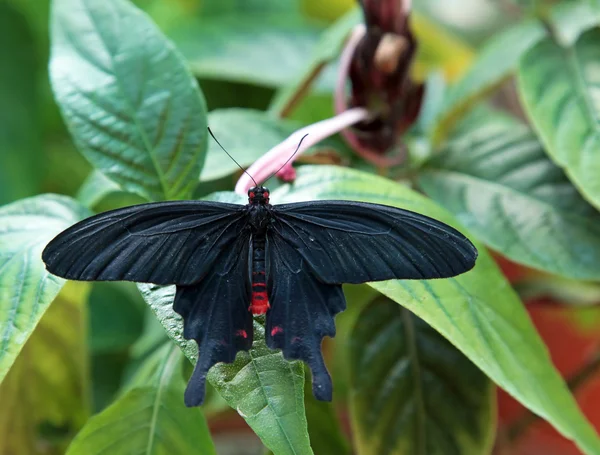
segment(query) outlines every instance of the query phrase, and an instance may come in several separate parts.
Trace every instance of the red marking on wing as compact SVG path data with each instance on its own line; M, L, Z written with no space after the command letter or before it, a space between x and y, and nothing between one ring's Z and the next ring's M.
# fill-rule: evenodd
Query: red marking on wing
M244 330L239 330L236 332L236 336L240 336L246 339L248 336L246 331Z
M262 287L266 286L265 283L253 283L252 286L255 287L264 286Z
M279 326L275 326L271 331L271 336L274 336L280 333L283 333L283 328Z

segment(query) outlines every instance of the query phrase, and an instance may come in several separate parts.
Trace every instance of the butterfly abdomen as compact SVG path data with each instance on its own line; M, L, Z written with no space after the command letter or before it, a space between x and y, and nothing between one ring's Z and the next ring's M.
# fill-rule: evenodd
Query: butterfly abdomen
M249 310L255 315L265 314L270 307L266 287L265 245L265 237L255 236L253 239L252 278L252 286L251 301Z

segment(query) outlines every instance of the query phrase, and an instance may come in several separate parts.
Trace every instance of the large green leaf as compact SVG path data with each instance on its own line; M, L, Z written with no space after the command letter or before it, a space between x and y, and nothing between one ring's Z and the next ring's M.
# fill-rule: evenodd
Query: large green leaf
M425 193L453 213L465 227L488 245L514 261L552 273L579 279L600 279L600 214L581 197L560 168L554 165L547 156L537 138L528 127L506 116L488 113L461 130L448 144L441 154L428 163L417 180Z
M45 453L63 453L69 441L85 422L90 410L88 384L89 380L87 358L85 303L89 287L88 283L69 283L63 289L40 321L32 335L27 341L8 374L0 386L0 402L3 410L0 414L0 454L37 455L40 447L46 447Z
M251 8L242 8L231 12L189 18L185 21L177 23L168 33L186 58L195 74L201 78L222 79L270 87L278 87L287 83L303 70L323 28L292 12L282 12L256 11Z
M310 21L300 14L299 2L295 0L280 1L266 0L221 0L219 1L202 2L201 14L173 24L168 33L189 61L195 73L203 78L234 81L270 87L277 87L288 83L304 66L322 28L319 24Z
M202 94L178 53L148 18L127 0L55 0L53 4L52 23L52 51L50 70L53 88L65 120L81 151L94 166L125 189L152 200L185 198L189 195L195 184L203 162L206 145L206 107Z
M350 369L352 418L357 449L361 455L389 453L457 455L486 454L490 451L495 428L495 421L493 401L495 390L488 378L453 346L430 326L391 300L381 297L364 308L353 331L350 346Z
M475 61L464 76L449 90L437 122L435 134L443 137L465 110L471 107L474 103L490 93L512 73L517 66L521 56L546 34L543 26L538 20L529 20L518 24L492 37L479 52Z
M0 205L21 198L31 196L38 191L42 174L44 158L40 153L41 148L38 95L36 75L39 68L35 58L34 38L25 17L17 13L7 2L1 2L0 7L0 79L0 160Z
M276 145L289 137L293 132L302 127L299 123L293 121L273 118L264 112L250 109L232 108L212 111L209 115L209 126L215 135L226 149L241 166L247 167ZM215 141L210 140L205 165L200 176L200 180L207 181L223 177L240 170L236 163L227 156ZM307 150L306 155L325 149L332 149L341 154L345 154L347 149L341 142L329 137Z
M80 203L89 208L92 209L106 197L112 194L122 191L120 186L108 178L101 172L95 169L86 179L82 186L80 188L77 195L77 199Z
M143 373L134 386L101 413L90 419L83 429L77 436L69 448L67 455L126 454L167 455L216 454L202 411L198 408L186 408L183 402L184 381L182 376L181 361L183 357L177 347L170 343L158 351L156 355L149 359L149 367L143 369Z
M576 1L559 2L551 8L548 19L552 27L553 33L560 42L567 45L573 44L583 32L599 25L600 25L600 11L592 5L592 1L586 0L574 0Z
M275 119L260 111L247 109L231 108L212 111L209 115L209 125L214 134L240 165L245 167L251 164L264 154L271 148L284 140L300 126L292 122ZM228 158L215 141L210 141L207 153L206 164L200 176L200 180L205 181L212 180L229 175L240 170L233 160Z
M5 376L42 316L63 285L65 281L48 273L41 259L41 253L46 244L61 231L88 215L87 211L69 198L52 195L44 195L18 201L0 208L0 383Z
M235 409L254 430L268 448L278 455L293 454L313 454L309 441L304 403L304 367L301 361L287 362L279 351L273 351L266 346L264 328L261 324L255 321L254 326L254 345L248 353L240 353L233 364L219 364L213 368L209 374L209 380L231 407Z
M600 208L600 155L598 151L600 147L600 89L600 69L597 64L600 58L600 29L594 29L582 35L574 44L564 47L555 43L550 39L545 39L527 53L522 60L519 69L519 91L526 111L548 152L556 163L564 169L586 198Z
M304 378L303 366L301 362L287 362L280 352L272 351L266 346L263 326L255 321L254 328L254 343L251 351L239 353L233 364L217 364L209 371L208 380L219 392L231 407L239 413L261 439L264 444L278 455L295 454L293 455L312 454L309 441L303 400ZM197 356L197 347L195 342L183 339L183 321L172 307L176 287L164 287L142 284L139 287L145 299L157 316L170 338L178 344L189 359L195 363Z
M568 389L550 361L547 350L532 324L522 304L485 249L479 244L479 256L476 267L471 271L453 279L414 281L391 281L371 283L374 288L412 311L442 334L495 382L533 411L551 423L568 438L573 439L588 454L600 453L600 439L581 413ZM304 166L299 170L298 178L293 186L287 185L273 192L270 199L276 203L318 199L360 200L397 206L422 213L453 225L457 224L449 214L434 203L406 187L380 177L358 171L327 166Z

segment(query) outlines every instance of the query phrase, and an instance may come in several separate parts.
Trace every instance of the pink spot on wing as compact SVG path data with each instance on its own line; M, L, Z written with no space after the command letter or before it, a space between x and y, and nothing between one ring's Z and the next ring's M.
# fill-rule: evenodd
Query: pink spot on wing
M236 336L240 336L246 339L248 336L246 331L244 330L239 330L236 332Z
M271 336L274 336L280 333L283 333L283 329L279 326L275 326L271 331Z

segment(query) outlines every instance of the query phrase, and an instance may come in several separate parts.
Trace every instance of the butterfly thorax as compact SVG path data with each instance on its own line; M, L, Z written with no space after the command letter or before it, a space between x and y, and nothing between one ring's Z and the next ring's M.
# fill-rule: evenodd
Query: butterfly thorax
M252 231L254 237L259 236L265 237L266 229L270 222L272 217L270 212L271 206L269 203L269 190L264 187L254 187L249 190L248 194L249 198L249 202L247 206L247 219Z

